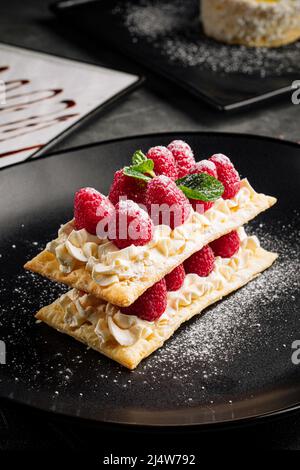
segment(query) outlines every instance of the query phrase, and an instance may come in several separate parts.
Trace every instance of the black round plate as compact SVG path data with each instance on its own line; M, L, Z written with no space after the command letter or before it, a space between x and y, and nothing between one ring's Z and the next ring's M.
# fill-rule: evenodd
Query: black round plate
M46 410L103 422L149 425L182 425L224 423L272 414L298 406L300 402L300 365L296 365L297 353L293 349L300 338L299 295L299 278L297 270L299 263L299 216L300 147L295 144L260 137L210 133L183 133L132 137L70 151L5 169L0 174L1 227L0 236L2 274L1 285L0 339L6 343L6 365L1 365L0 392L2 396ZM257 190L279 197L279 204L249 224L248 231L258 234L264 247L279 252L280 257L274 266L247 286L206 311L203 315L187 323L158 351L145 360L132 372L43 324L36 324L33 315L40 307L53 301L66 288L24 271L22 265L54 237L60 224L72 217L72 202L74 191L83 186L94 186L106 194L115 170L128 163L133 151L140 148L146 150L153 145L164 145L175 138L183 138L191 144L198 160L219 151L230 155L242 175L247 177Z

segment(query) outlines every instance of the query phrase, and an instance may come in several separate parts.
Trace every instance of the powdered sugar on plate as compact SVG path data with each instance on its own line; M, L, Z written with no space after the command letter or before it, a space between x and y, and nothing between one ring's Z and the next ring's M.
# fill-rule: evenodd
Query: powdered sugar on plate
M256 75L264 77L299 73L300 69L299 61L300 49L300 42L287 46L275 49L261 48L249 48L242 46L231 46L219 43L206 37L202 31L199 18L199 0L171 0L141 0L137 2L119 2L112 12L127 29L134 44L145 42L150 45L158 55L162 55L169 63L186 67L199 67L203 70L228 74L239 73L246 75Z
M23 384L33 393L43 390L51 394L54 404L69 394L81 400L95 400L110 403L151 407L164 406L176 405L193 406L200 403L210 404L225 400L234 402L236 394L249 396L259 387L266 387L277 377L283 377L291 366L291 344L300 334L299 307L299 278L298 274L300 256L298 219L299 213L289 213L288 224L281 221L264 224L254 221L247 229L248 233L254 232L260 238L262 246L279 253L279 257L274 266L243 288L205 311L203 315L196 317L181 327L163 347L141 363L135 371L131 372L72 339L62 335L43 324L36 324L34 313L41 307L53 301L68 288L30 273L20 272L11 286L3 282L0 293L7 302L3 304L0 314L1 336L8 344L9 362L3 376L9 369L19 387ZM29 256L38 250L30 241L21 241L26 245Z

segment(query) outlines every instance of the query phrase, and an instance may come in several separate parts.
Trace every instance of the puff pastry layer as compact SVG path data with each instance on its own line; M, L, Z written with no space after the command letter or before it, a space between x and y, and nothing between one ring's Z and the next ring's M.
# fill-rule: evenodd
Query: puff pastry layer
M120 307L130 305L150 287L161 279L194 253L210 242L243 225L276 203L276 198L256 193L247 180L242 180L241 189L235 200L226 200L220 199L216 201L213 208L209 210L202 216L194 212L189 221L169 233L158 236L157 241L136 250L127 249L106 253L104 257L96 260L91 256L94 267L87 270L89 263L77 262L69 273L64 272L55 254L45 250L25 264L25 268L49 278L88 293ZM107 265L107 258L111 260Z
M36 318L46 323L61 332L71 336L129 369L134 369L141 361L163 345L166 340L185 322L197 314L201 313L205 308L246 284L271 265L277 259L277 254L269 252L260 247L256 237L246 237L243 241L238 254L230 259L217 258L215 269L208 278L201 278L196 275L187 275L184 285L179 291L168 294L168 306L166 311L158 321L152 323L143 321L135 317L122 314L117 307L91 295L80 297L78 291L74 290L62 296L50 305L43 308L37 313Z

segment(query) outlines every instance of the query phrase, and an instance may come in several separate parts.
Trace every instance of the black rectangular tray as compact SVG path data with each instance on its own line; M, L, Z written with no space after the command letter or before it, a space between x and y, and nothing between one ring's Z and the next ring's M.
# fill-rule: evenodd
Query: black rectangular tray
M259 49L225 45L207 38L202 31L199 19L199 0L84 0L78 1L66 0L51 5L52 11L76 27L88 32L94 39L107 41L121 51L153 71L171 80L219 110L231 110L250 105L285 94L291 93L291 84L300 76L300 42L276 49Z

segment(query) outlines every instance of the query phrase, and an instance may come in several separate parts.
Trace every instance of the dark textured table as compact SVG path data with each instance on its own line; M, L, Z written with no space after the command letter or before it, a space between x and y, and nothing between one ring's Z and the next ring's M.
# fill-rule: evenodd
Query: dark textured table
M291 103L291 97L287 96L276 103L262 105L258 108L233 114L224 114L216 112L179 89L154 76L147 75L147 83L142 87L87 123L56 146L55 151L111 138L137 134L167 131L201 130L225 131L266 135L300 142L299 129L300 106L296 106ZM146 73L141 68L104 44L95 44L91 46L85 36L56 22L48 9L49 0L0 0L0 40L12 44L35 48L47 52L124 69L136 73ZM71 422L4 401L0 401L0 449L36 449L93 450L93 455L104 452L117 451L123 441L124 430L110 427L101 428L78 422ZM212 431L198 431L167 434L162 431L148 434L142 431L138 434L146 446L151 441L151 451L162 449L167 441L177 452L192 449L195 445L200 453L201 449L224 447L233 449L238 447L292 449L300 449L300 417L299 413L241 428L223 429ZM137 436L136 431L126 430L134 441Z

